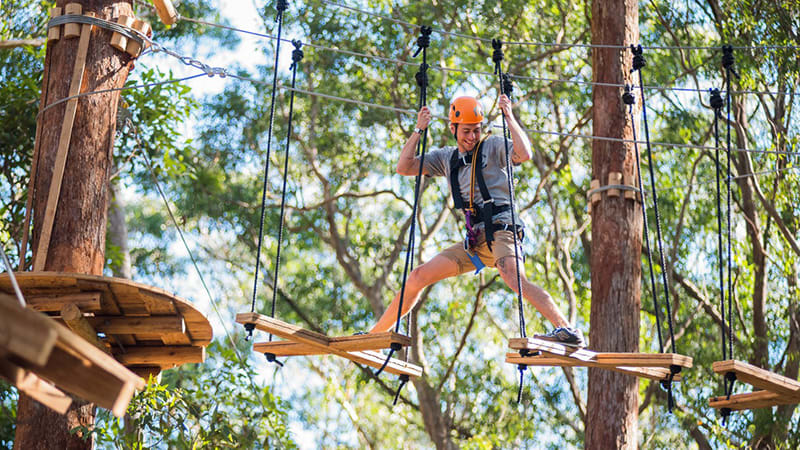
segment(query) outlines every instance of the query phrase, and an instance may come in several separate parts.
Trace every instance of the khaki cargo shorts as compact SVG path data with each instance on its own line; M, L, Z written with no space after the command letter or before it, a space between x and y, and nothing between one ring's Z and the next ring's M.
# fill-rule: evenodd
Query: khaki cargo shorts
M481 228L478 238L476 246L470 250L477 254L482 262L489 267L495 267L496 261L506 256L514 256L515 252L514 245L515 241L513 232L509 230L496 230L494 233L494 240L492 244L492 251L490 251L485 239L485 234ZM458 267L458 274L474 271L475 267L472 263L462 241L442 250L439 254L455 262ZM518 245L518 254L522 259L523 255L522 248L518 241L516 241Z

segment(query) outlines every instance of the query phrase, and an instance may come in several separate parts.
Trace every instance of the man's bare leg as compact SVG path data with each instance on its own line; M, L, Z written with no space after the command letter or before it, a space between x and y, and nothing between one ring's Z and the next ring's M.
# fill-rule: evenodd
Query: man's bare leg
M520 271L520 279L524 298L530 303L548 320L556 327L569 327L570 325L565 317L557 307L551 296L543 289L527 280L525 276L522 260L518 260ZM502 278L515 294L517 293L517 274L513 256L505 256L497 261L496 265Z
M445 278L451 277L459 274L458 264L454 261L442 255L437 255L429 261L415 268L409 275L406 283L402 314L405 316L413 307L419 299L419 294L424 288ZM378 322L370 331L371 333L388 331L394 327L396 323L398 309L400 301L400 292L398 292L393 300Z

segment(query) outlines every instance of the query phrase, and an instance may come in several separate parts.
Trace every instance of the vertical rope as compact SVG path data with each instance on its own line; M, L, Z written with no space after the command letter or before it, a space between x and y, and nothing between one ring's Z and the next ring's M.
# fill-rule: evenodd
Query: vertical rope
M728 353L733 360L733 341L732 300L732 264L731 229L731 183L732 179L731 166L731 84L732 76L739 77L734 67L733 47L729 45L724 45L722 63L726 71L726 92L727 114L727 145L726 149L727 159L727 197L726 201L727 207L727 277L728 299L728 336L729 346Z
M270 160L272 132L273 130L275 101L277 85L277 74L283 19L283 14L288 5L286 0L278 0L276 5L277 13L276 21L278 22L277 38L276 43L270 109L267 146L261 204L261 211L256 260L254 275L253 292L251 306L251 312L255 312L255 308L258 288L258 276L260 268L260 259L263 242L263 231L265 218L266 202L266 195L268 183L268 176ZM250 340L256 325L249 323L244 325L248 333L246 340Z
M290 142L292 134L293 104L294 105L296 77L298 63L303 59L302 43L296 39L291 42L295 48L292 53L292 76L290 96L289 110L284 158L279 225L278 230L276 257L273 278L273 283L271 313L271 317L275 317L278 287L279 271L281 259L281 248L284 226L286 196L288 175ZM274 336L270 333L269 340L271 342Z
M514 236L515 261L519 323L521 337L525 338L527 336L524 316L523 301L519 263L520 256L517 241L516 213L514 205L514 193L513 170L509 148L507 134L508 133L505 114L501 111L504 145L506 160L507 178L510 206L512 218L512 232ZM511 91L506 93L504 89L507 88L511 89L512 85L509 78L505 78L501 65L504 58L502 48L503 42L499 39L492 39L493 53L492 59L495 65L495 73L498 77L499 87L501 94L506 94L510 97Z
M656 284L652 258L652 253L649 238L649 227L646 209L646 199L641 172L639 148L638 147L633 107L635 102L635 98L630 85L626 85L623 97L623 102L628 106L632 129L633 142L635 153L636 172L638 179L639 190L642 196L642 207L644 240L649 270L649 275L651 290L651 294L653 298L657 332L660 353L664 352L660 309L658 306L658 302Z
M407 249L395 327L395 332L399 333L402 316L403 305L408 275L413 263L417 214L425 155L427 146L427 126L422 132L417 149L420 158L419 163L419 169L415 179L414 200L413 202ZM417 41L418 48L413 56L417 57L421 51L423 60L415 77L420 89L420 107L427 105L427 87L428 83L427 72L429 67L427 63L427 49L430 44L431 27L422 26ZM386 359L380 368L373 374L377 377L385 369L394 353L403 347L397 343L392 343ZM404 381L398 389L397 396L404 383ZM409 320L409 331L410 329L410 318Z
M646 111L646 101L644 93L643 80L641 68L646 65L641 46L630 46L634 56L632 72L639 72L639 83L640 93L642 100L642 115L646 141L648 160L648 165L654 208L654 216L656 224L657 238L660 265L662 269L662 281L664 286L664 290L668 327L672 350L672 353L677 353L672 320L669 283L667 277L667 269L664 257L662 233L661 228L653 160Z
M718 120L721 114L721 109L724 104L718 89L710 89L710 104L713 109L714 118L713 123L715 143L715 153L716 189L716 201L718 253L718 272L720 297L721 321L722 360L727 360L726 329L725 302L725 276L723 262L723 230L721 204L721 171L719 157L719 139Z

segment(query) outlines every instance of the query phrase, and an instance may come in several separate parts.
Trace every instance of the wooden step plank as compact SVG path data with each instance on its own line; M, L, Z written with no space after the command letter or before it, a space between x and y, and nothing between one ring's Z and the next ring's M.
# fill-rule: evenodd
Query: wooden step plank
M206 356L204 347L192 346L155 346L153 347L127 347L123 351L115 352L116 359L122 364L126 366L159 366L163 368L169 368L179 365L190 363L200 363L204 362Z
M169 315L171 316L148 316L142 317L120 316L102 316L86 317L87 321L94 327L96 331L108 334L154 334L177 333L184 333L186 329L186 324L181 316Z
M408 347L411 343L410 337L405 336L391 331L381 333L374 333L363 335L336 337L329 337L330 347L345 351L356 351L388 349L393 342ZM266 342L254 344L254 350L263 353L272 353L278 356L293 356L323 354L326 353L316 347L301 343L281 341L276 342Z
M735 372L737 380L751 385L759 389L770 391L780 394L791 396L800 394L800 382L766 370L742 361L734 360L727 360L725 361L717 361L712 364L712 368L714 372L723 375L729 372Z
M756 391L756 392L736 394L731 395L729 399L727 396L712 397L709 401L709 406L716 409L727 408L734 410L744 410L765 408L782 405L787 405L800 403L800 397L796 396L789 396L767 391Z
M530 337L528 338L512 338L509 342L509 347L516 350L525 349L544 352L556 356L569 357L581 361L621 366L650 367L668 367L675 365L691 369L693 362L692 358L684 355L669 353L625 353L597 352L584 348L577 348Z
M253 323L257 329L270 332L282 338L309 345L317 348L323 352L343 357L355 362L378 368L384 363L387 357L378 352L362 351L347 352L330 346L330 340L327 336L292 325L280 321L257 313L241 313L236 316L237 323ZM385 371L398 375L407 375L411 377L421 376L421 368L416 366L393 358L386 367Z
M267 316L256 313L239 313L236 317L236 322L243 324L254 324L257 329L268 332L282 338L295 342L299 342L316 346L328 347L330 343L329 338L325 335L298 327Z
M75 304L82 312L97 312L101 310L101 292L81 292L77 293L62 295L25 295L27 305L34 310L42 312L58 312L66 304Z
M571 358L545 355L522 357L517 353L507 353L505 362L513 364L525 364L531 366L564 367L590 367L601 368L643 378L655 380L664 380L668 379L670 373L669 369L656 367L641 367L623 366L582 361ZM680 381L680 374L673 375L673 381Z
M57 333L49 327L50 319L38 312L22 308L16 298L5 294L0 294L0 348L23 359L40 366L46 363L57 341Z
M21 392L31 397L43 405L61 414L65 414L72 402L71 398L50 384L31 372L23 369L7 360L0 358L0 378L4 378L13 385Z

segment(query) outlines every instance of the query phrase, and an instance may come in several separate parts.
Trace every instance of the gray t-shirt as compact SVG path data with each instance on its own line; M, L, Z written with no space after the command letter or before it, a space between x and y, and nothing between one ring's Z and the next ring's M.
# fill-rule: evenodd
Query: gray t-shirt
M484 141L482 153L483 175L488 190L496 205L504 205L510 203L508 187L504 138L500 136L490 136ZM457 151L455 147L443 147L425 154L424 169L431 176L441 176L446 178L450 187L450 161L453 151ZM465 204L469 204L470 192L471 160L465 159L466 165L461 167L458 175L460 191ZM493 215L493 221L508 224L512 223L511 209ZM474 189L473 202L479 206L483 206L483 199L476 179ZM524 226L518 214L516 220L516 224ZM509 150L512 150L512 144L509 140L508 144Z

